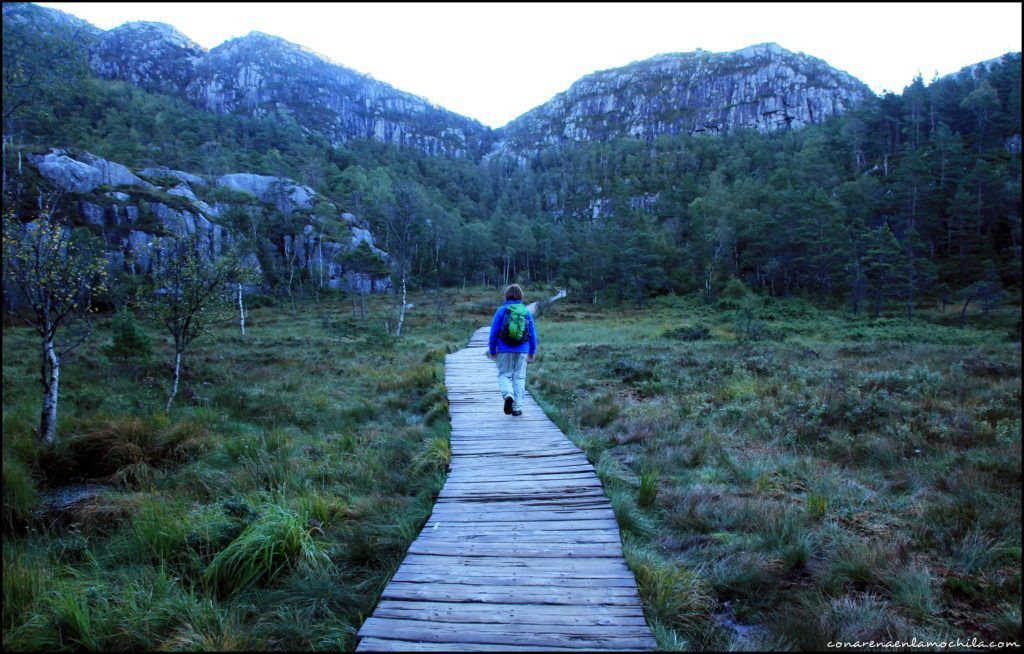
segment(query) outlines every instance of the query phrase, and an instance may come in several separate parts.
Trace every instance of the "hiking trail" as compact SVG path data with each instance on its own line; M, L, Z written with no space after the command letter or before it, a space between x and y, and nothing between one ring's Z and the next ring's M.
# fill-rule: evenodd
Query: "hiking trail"
M634 576L624 561L617 521L600 482L586 456L549 419L527 391L521 418L503 414L495 364L486 356L489 325L474 331L467 347L446 357L445 375L451 418L451 469L429 519L385 590L377 607L360 629L358 651L472 651L653 650L657 646L644 619ZM552 300L565 296L562 290Z

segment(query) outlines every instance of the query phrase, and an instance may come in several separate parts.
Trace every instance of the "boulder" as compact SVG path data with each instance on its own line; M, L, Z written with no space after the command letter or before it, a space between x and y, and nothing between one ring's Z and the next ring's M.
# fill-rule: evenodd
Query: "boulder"
M56 185L63 191L86 193L103 184L110 186L136 186L149 189L157 188L136 176L125 166L85 153L78 159L71 158L65 150L53 149L43 155L29 155L29 161L36 166L42 176Z
M28 159L31 163L35 164L42 176L62 190L68 192L88 192L100 185L102 179L100 171L91 165L71 158L58 149L44 155L29 155Z
M168 177L176 179L190 186L205 186L208 184L205 179L197 175L190 173L171 169L164 167L150 167L139 171L148 177L160 178L164 178Z
M274 204L277 209L285 213L289 213L297 209L309 209L313 208L314 191L309 187L300 185L289 179L270 176L258 175L247 173L233 173L224 175L217 179L217 186L231 189L252 195L258 198L261 202Z
M183 197L193 202L193 203L199 200L187 184L182 184L166 190L168 194L179 197Z

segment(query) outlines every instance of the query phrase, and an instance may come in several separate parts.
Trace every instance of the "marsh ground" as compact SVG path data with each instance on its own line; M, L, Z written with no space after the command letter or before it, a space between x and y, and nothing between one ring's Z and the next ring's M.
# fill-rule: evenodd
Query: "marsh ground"
M593 460L613 502L650 619L663 648L819 649L836 640L945 640L974 636L988 640L1021 640L1021 376L1016 307L976 320L973 328L957 329L955 311L927 310L910 323L902 318L852 319L843 311L819 310L799 300L775 301L739 293L708 307L693 299L661 297L642 310L567 303L550 305L543 317L543 357L530 371L530 387L543 406Z
M925 310L916 320L855 318L796 300L769 300L736 292L709 307L692 298L663 297L640 309L561 301L542 306L540 356L527 381L544 408L593 460L615 508L649 619L664 649L821 649L831 640L895 637L1021 639L1021 379L1018 308L1008 308L957 329L955 311ZM148 363L118 361L105 354L111 317L101 317L95 335L64 362L59 448L41 455L30 442L40 402L34 337L25 328L5 327L3 347L3 642L12 649L346 649L424 521L444 480L449 427L442 360L493 314L494 289L414 295L405 334L397 344L382 329L388 298L370 298L366 320L353 318L350 304L335 295L292 308L285 302L252 308L244 339L230 323L196 341L187 355L183 390L169 416L162 413L173 362L165 336L150 324L156 352ZM68 509L39 515L56 488L87 480L101 485Z

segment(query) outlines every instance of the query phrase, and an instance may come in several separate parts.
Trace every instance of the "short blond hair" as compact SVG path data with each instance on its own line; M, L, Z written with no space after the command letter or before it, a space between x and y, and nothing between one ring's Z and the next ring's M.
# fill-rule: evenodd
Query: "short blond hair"
M510 284L505 290L505 300L517 300L522 301L524 296L523 289L517 284Z

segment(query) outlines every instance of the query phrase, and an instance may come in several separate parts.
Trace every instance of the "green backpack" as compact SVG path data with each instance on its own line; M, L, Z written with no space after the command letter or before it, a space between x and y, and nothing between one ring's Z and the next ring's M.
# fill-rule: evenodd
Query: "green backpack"
M502 325L498 336L506 343L510 345L520 345L527 339L527 308L521 303L515 303L507 306L507 309L502 319Z

